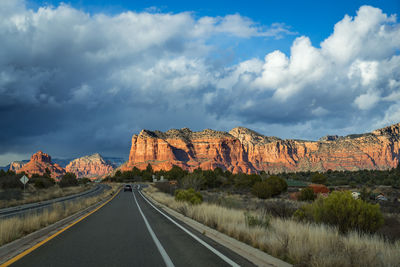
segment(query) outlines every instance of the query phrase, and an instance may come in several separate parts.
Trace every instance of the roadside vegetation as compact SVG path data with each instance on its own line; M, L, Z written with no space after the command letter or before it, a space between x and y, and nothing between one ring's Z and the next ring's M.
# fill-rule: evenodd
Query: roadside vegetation
M197 169L190 173L177 166L168 171L154 171L149 164L145 170L135 168L126 172L118 172L107 180L111 181L130 182L151 181L155 178L156 182L144 191L154 199L187 216L228 235L262 250L274 256L299 266L397 266L400 261L400 230L398 226L400 222L400 207L398 203L400 196L400 168L384 171L329 171L324 173L310 172L271 174L264 172L257 174L232 173L218 168L211 170ZM376 198L384 192L385 199Z
M28 234L52 224L62 219L74 214L99 202L115 194L120 188L120 184L108 184L112 187L99 195L73 201L69 201L64 204L62 203L54 203L51 208L47 209L42 212L33 212L21 217L14 217L6 219L2 219L0 222L0 246L20 238Z
M235 209L205 202L194 206L188 202L175 200L173 196L159 191L156 187L150 186L143 191L155 200L197 221L281 259L299 266L397 266L400 261L400 240L392 243L377 235L373 235L355 230L349 230L345 234L340 231L338 226L297 220L291 217L286 217L275 216L267 211L250 211L246 209Z
M56 180L50 177L50 171L46 172L43 176L33 175L25 186L25 191L23 185L20 181L20 179L25 173L17 174L12 171L6 171L0 170L0 208L4 208L53 199L79 193L88 190L93 186L89 178L81 178L77 179L75 175L71 173L64 175L60 180Z

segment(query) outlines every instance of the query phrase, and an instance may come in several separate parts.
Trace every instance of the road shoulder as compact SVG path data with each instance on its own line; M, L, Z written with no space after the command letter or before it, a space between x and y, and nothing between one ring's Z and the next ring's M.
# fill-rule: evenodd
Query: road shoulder
M40 229L25 236L21 238L4 245L0 247L0 261L1 267L8 266L7 262L33 248L43 242L44 243L52 238L90 215L111 201L114 197L118 195L120 191L119 191L109 197L85 209L48 226Z
M185 223L194 229L212 239L222 245L230 249L241 256L247 259L254 264L258 266L293 266L268 254L239 241L200 223L175 211L168 207L156 201L143 191L141 191L143 195L147 198L154 204L170 215L176 218Z

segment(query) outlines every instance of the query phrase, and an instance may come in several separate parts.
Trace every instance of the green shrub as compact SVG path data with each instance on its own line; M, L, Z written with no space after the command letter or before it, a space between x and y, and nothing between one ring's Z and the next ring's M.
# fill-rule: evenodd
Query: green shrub
M300 192L300 194L298 198L298 200L303 201L313 201L315 199L315 195L313 189L309 187L305 188L303 188Z
M185 176L184 176L180 182L182 188L187 189L192 188L196 190L199 190L203 188L205 184L206 181L202 173L191 173Z
M78 186L78 181L75 174L71 173L66 173L61 179L59 183L60 188L61 187Z
M298 220L308 220L320 223L336 226L340 232L345 233L351 230L357 230L363 232L374 233L383 223L383 217L378 204L374 205L366 202L360 199L354 199L350 192L343 192L335 191L326 198L320 198L311 204L306 205L299 209L294 215Z
M287 190L287 184L285 180L279 177L276 176L272 176L261 182L256 182L253 187L252 189L252 193L256 196L260 198L264 199L278 195Z
M257 182L261 182L261 176L256 174L249 174L243 173L239 173L234 175L234 184L237 189L251 189Z
M316 173L312 176L311 181L312 183L321 184L325 184L327 182L327 178L324 174L320 173Z
M252 189L252 193L259 198L264 199L270 198L272 194L270 188L266 182L259 182L255 183Z
M188 202L194 205L201 204L203 200L201 193L197 192L192 188L190 188L186 190L182 189L179 189L175 191L175 200L178 201L183 201Z

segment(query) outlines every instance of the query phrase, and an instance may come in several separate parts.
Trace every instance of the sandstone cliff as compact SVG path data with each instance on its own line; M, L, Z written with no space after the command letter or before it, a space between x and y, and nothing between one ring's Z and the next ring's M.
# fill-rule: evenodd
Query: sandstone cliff
M33 174L37 174L41 175L45 174L46 170L46 168L50 171L52 179L53 178L58 178L64 175L65 174L65 170L60 165L56 164L55 164L51 161L51 157L47 154L42 152L43 151L38 151L38 152L32 155L30 161L17 170L16 169L16 173L18 173L25 172L29 177Z
M77 177L82 177L93 178L99 176L103 176L110 173L114 170L114 166L110 162L106 161L102 158L100 154L97 153L92 155L79 158L72 161L65 167L67 172L75 173Z
M275 137L267 137L245 128L241 127L234 128L228 133L208 129L200 132L194 132L186 128L179 130L174 129L166 132L142 130L139 135L133 135L129 159L120 169L129 170L135 166L142 170L150 163L156 171L162 169L167 170L176 165L191 171L199 167L203 169L212 169L219 167L234 172L241 172L252 173L264 170L274 173L288 171L325 171L329 169L336 170L385 169L396 167L399 161L400 141L400 123L388 127L376 130L371 133L352 135L343 137L335 136L328 136L317 141L285 140Z

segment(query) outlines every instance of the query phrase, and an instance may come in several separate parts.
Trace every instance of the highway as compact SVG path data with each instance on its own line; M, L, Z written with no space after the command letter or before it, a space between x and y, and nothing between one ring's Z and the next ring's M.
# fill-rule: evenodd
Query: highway
M134 188L133 192L121 192L110 202L96 212L15 262L10 266L254 266L252 263L228 249L220 245L176 219L160 213L155 206L148 202L138 190Z

